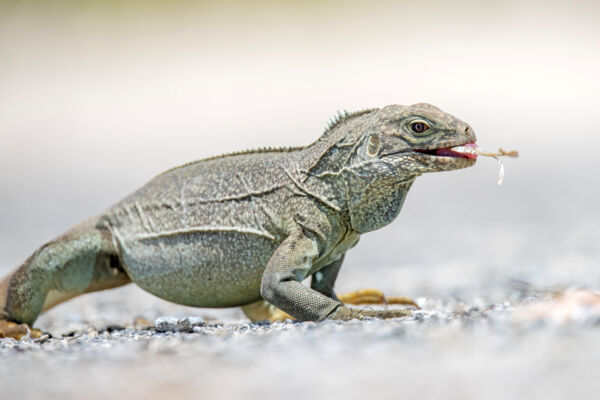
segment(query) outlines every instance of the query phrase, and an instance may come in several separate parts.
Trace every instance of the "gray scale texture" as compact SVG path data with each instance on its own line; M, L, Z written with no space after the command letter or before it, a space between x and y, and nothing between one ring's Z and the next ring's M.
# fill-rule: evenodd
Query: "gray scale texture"
M96 218L90 219L44 247L0 284L0 301L8 320L32 324L42 310L82 293L121 285L129 279L145 290L161 298L185 305L208 307L244 306L265 301L299 320L348 319L372 316L385 318L406 315L406 311L395 312L352 309L342 305L332 289L344 254L358 242L360 235L388 225L398 216L408 192L416 177L424 173L445 171L473 166L475 159L440 156L431 151L476 141L473 129L466 123L428 104L416 104L411 106L396 105L339 115L317 141L305 147L249 151L201 160L165 172ZM322 272L310 289L301 282L318 272Z

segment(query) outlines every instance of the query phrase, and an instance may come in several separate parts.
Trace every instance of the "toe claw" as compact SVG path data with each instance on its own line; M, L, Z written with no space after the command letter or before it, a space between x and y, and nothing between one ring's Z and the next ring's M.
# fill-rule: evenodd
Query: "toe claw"
M412 298L404 297L386 297L381 290L371 288L369 289L361 289L351 292L338 295L338 299L343 303L356 305L363 304L383 304L390 305L388 304L405 305L414 307L417 309L421 309Z

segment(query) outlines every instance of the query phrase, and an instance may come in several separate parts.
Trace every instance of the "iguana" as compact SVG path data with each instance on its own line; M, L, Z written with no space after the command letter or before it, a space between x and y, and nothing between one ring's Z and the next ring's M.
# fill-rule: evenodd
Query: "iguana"
M38 249L27 261L0 282L0 335L17 336L27 332L42 311L80 294L116 287L131 282L159 297L180 304L202 307L241 307L252 320L269 319L277 308L301 321L346 320L368 316L387 318L409 315L410 311L401 308L373 309L346 306L335 297L334 284L346 252L357 244L360 235L385 226L395 219L415 178L424 173L459 169L475 165L477 154L456 152L453 147L474 143L476 139L473 129L466 123L429 104L416 104L411 106L394 105L338 115L315 142L304 147L251 150L204 159L166 171L102 214L86 221ZM308 277L312 277L310 288L301 283Z

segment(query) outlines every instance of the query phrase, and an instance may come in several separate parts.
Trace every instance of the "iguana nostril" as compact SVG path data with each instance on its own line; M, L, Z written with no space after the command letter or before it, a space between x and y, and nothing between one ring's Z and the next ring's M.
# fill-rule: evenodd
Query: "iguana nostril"
M470 129L469 126L466 126L464 131L466 134L470 133Z

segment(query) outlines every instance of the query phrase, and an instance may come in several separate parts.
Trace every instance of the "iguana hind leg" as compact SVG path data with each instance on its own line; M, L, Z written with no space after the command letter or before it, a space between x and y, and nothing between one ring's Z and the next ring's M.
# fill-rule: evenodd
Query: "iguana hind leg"
M30 327L26 324L21 324L10 321L0 320L0 338L5 338L10 337L19 340L23 337L28 336L33 339L37 339L44 335L42 331Z
M287 320L294 320L296 319L283 311L263 300L258 301L241 307L241 308L245 315L253 322L264 321L277 322L281 322Z
M0 336L18 336L19 332L18 324L32 325L40 313L66 300L84 293L116 287L131 281L120 265L108 230L96 229L95 224L91 221L73 229L57 239L41 247L23 264L0 282L0 321L3 321L0 327ZM14 321L16 325L4 321Z

